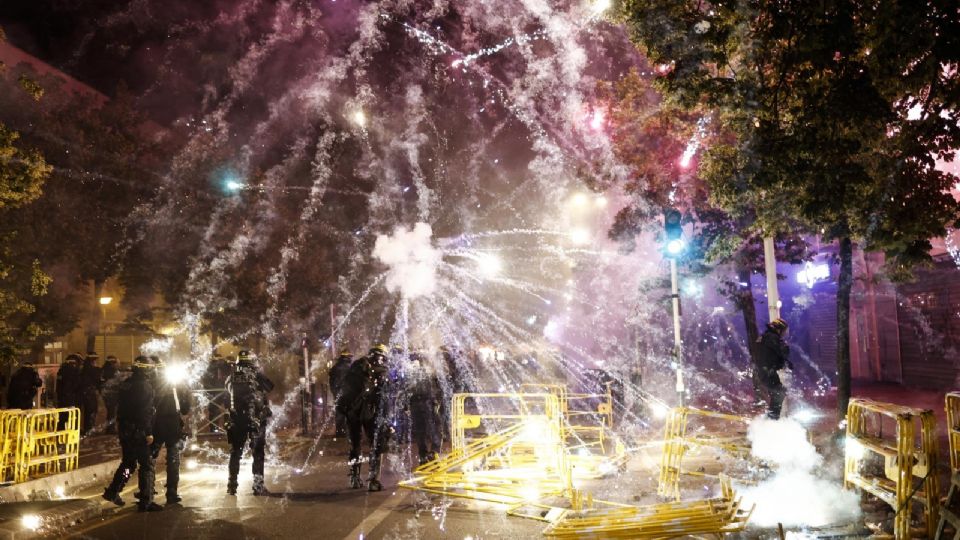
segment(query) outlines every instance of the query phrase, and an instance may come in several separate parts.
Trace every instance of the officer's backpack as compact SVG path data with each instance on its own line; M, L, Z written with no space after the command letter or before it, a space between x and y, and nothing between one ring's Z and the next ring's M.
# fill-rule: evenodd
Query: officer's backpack
M254 415L259 415L260 410L263 406L263 397L260 390L256 372L251 369L239 368L230 376L230 387L233 407L237 412Z

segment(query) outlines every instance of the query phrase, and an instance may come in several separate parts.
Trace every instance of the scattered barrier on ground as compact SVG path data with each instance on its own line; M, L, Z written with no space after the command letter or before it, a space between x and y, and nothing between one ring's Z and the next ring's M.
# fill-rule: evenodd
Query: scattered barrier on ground
M747 429L750 423L751 418L685 407L672 408L667 417L664 429L664 450L662 455L658 489L659 495L680 500L679 480L681 475L688 475L706 477L716 477L719 475L697 470L688 470L683 467L683 459L690 450L701 448L713 448L739 459L750 460L750 444L747 438Z
M617 470L628 459L623 444L609 429L609 394L570 394L560 385L533 385L523 387L531 393L489 393L455 394L451 409L452 448L450 453L415 469L413 478L399 483L406 489L503 505L508 515L543 521L552 524L545 534L561 538L603 537L652 538L689 534L722 534L743 530L750 512L743 510L727 479L721 479L721 497L706 500L640 507L599 500L575 486L574 479L602 477Z
M80 433L80 412L78 408L54 408L56 409L0 410L0 481L17 483L41 476L74 470L78 466Z
M895 513L894 524L895 539L910 539L910 520L914 501L924 506L926 522L926 537L933 538L938 527L939 499L939 483L937 475L937 453L934 415L932 411L873 401L866 399L855 398L850 401L847 412L847 432L845 452L845 486L856 487L873 495L890 506Z

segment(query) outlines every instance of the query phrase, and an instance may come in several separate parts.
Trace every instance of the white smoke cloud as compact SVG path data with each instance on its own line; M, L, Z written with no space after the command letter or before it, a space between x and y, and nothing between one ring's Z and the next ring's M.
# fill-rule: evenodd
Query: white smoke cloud
M751 442L753 456L776 466L776 473L770 478L755 486L742 488L740 492L746 505L756 504L755 509L751 517L751 523L763 527L770 527L780 523L786 526L807 526L816 527L855 520L859 515L860 510L857 494L844 490L839 482L818 477L816 473L823 463L823 459L808 440L806 430L794 420L787 418L775 420L760 416L752 422L748 430L748 437Z
M432 294L436 288L436 272L442 257L441 252L432 245L432 229L429 224L420 222L411 230L399 225L390 236L378 234L372 255L389 267L385 284L390 293L400 291L405 298L411 299Z

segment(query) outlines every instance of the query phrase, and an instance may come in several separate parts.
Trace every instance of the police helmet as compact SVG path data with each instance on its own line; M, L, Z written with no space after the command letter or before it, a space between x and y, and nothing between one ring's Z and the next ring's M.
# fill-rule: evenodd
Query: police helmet
M255 355L251 351L247 350L242 350L238 352L237 358L237 362L253 362L255 359Z
M766 325L771 329L781 333L785 332L788 328L787 322L781 318L777 318Z
M386 356L388 352L388 348L383 344L377 344L370 349L369 354L372 355Z

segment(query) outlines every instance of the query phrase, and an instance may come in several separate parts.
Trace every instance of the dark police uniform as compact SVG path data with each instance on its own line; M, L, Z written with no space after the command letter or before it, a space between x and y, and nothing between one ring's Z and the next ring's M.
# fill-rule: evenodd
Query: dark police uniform
M140 357L135 361L132 375L121 384L118 396L118 429L122 455L120 464L110 484L104 491L103 498L120 506L124 504L119 495L132 474L138 467L139 506L139 511L155 511L163 509L153 501L155 475L150 446L152 440L155 411L155 397L154 386L148 371L153 371L148 358Z
M257 367L252 361L249 354L241 350L235 370L227 379L226 385L230 398L230 423L227 430L228 441L231 445L229 465L228 494L236 495L240 462L244 447L248 441L253 455L253 491L256 496L266 494L264 483L264 468L266 429L268 420L271 414L267 397L267 393L273 389L274 385Z

